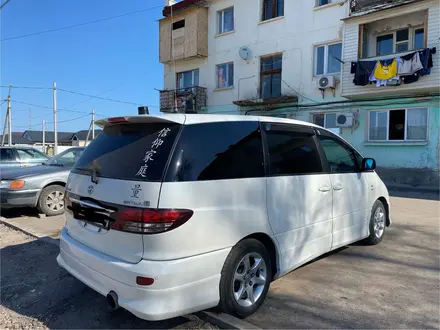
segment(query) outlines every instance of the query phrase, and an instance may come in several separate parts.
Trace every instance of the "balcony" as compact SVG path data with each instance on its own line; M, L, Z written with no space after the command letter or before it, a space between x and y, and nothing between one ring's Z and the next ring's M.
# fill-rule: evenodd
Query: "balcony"
M350 15L353 16L361 15L366 13L370 13L387 9L415 2L423 1L421 0L350 0Z
M166 17L159 21L160 41L159 43L160 63L169 63L173 61L190 59L208 56L208 8L203 8L191 7L172 16Z
M407 58L416 52L427 48L432 49L437 46L440 36L439 21L440 9L436 1L407 1L392 1L391 4L396 5L392 10L374 10L378 7L369 7L371 11L362 6L359 10L364 10L361 15L355 15L345 19L345 31L343 43L343 56L344 62L341 80L342 96L348 98L366 98L385 97L389 95L424 95L438 92L438 82L440 78L439 51L432 55L433 65L429 74L423 73L416 79L407 79L405 74L399 75L401 79L396 79L389 84L379 83L379 88L375 83L364 85L359 83L358 78L354 83L355 74L351 73L351 62L364 61L376 62L380 60L398 59L403 57ZM375 1L359 0L356 4L373 5ZM362 78L364 84L366 79Z
M202 109L206 107L207 96L207 92L206 88L198 86L193 87L171 90L166 90L160 91L160 112L168 112L189 113L198 113Z

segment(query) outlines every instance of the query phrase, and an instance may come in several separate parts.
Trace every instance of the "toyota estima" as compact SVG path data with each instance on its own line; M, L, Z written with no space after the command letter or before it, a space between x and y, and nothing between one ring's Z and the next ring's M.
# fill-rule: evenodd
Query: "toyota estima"
M272 281L313 259L334 249L364 239L369 244L379 244L390 221L390 210L387 189L375 172L375 160L364 158L344 140L323 128L304 122L266 117L169 114L161 116L132 116L112 118L98 122L104 130L86 149L71 172L66 189L67 222L62 231L58 263L75 277L106 297L113 308L121 307L146 320L161 320L217 306L223 311L244 318L255 312L263 302Z

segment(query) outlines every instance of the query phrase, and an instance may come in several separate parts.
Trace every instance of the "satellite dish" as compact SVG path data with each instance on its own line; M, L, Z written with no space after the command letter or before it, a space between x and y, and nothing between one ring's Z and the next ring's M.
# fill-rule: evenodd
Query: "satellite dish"
M248 47L244 46L239 49L239 56L244 60L248 60L250 56L250 49Z

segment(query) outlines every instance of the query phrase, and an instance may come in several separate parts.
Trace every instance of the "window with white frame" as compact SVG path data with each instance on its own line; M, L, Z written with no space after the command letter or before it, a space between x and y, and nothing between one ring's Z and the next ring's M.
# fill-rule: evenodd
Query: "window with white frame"
M284 16L284 0L262 0L263 8L262 17L262 21L264 21L272 19L278 17Z
M316 0L316 6L318 7L326 5L332 3L340 1L341 0Z
M408 28L390 32L386 34L380 35L376 37L376 56L380 56L387 55L394 53L398 53L412 50L417 49L424 48L425 44L424 28L418 27L420 28Z
M234 83L234 64L232 63L224 63L226 64L221 64L216 66L217 88L223 88L232 87Z
M426 141L428 137L428 108L411 108L409 109L400 109L390 110L370 111L369 113L368 141Z
M337 73L341 72L342 43L335 43L331 44L317 46L315 48L315 63L314 67L315 67L314 73L316 76L320 75Z
M332 129L339 128L336 124L336 113L317 113L312 115L314 125L315 124L321 126L325 128Z
M217 12L217 17L218 25L217 32L218 34L222 34L233 31L234 29L234 8L230 7Z

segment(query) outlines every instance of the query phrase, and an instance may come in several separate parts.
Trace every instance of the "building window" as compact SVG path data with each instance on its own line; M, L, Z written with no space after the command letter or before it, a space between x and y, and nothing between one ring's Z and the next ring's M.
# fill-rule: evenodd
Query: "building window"
M376 41L376 56L380 56L409 51L412 49L419 49L424 48L425 41L424 38L424 28L409 29L409 28L388 33L384 35L377 36Z
M284 16L284 0L263 0L263 14L262 21L269 20L277 17Z
M316 5L317 7L326 5L334 2L339 1L340 0L316 0Z
M234 64L232 63L227 63L225 64L217 65L216 69L217 81L217 88L223 88L232 87L234 84Z
M218 12L217 15L218 25L218 29L217 34L221 34L233 31L234 29L234 9L235 8L232 7L225 9Z
M315 47L315 75L319 75L337 73L341 72L342 43L337 43L333 44L325 45Z
M369 141L426 141L428 136L427 130L428 116L428 108L413 108L411 109L403 109L380 111L370 111L369 116Z
M414 49L421 49L425 47L425 41L424 32L424 28L414 29Z
M181 21L174 22L172 28L173 26L173 30L178 30L176 29L184 28L185 26L185 20L179 20Z
M177 73L177 89L182 89L197 86L199 85L199 71L198 69L196 70L189 71Z
M276 55L274 56L261 58L261 62L260 81L261 98L266 99L273 98L281 96L282 72L282 55Z
M321 126L325 128L332 129L339 128L336 124L336 113L327 113L325 114L322 113L318 114L313 114L313 123L317 125Z

